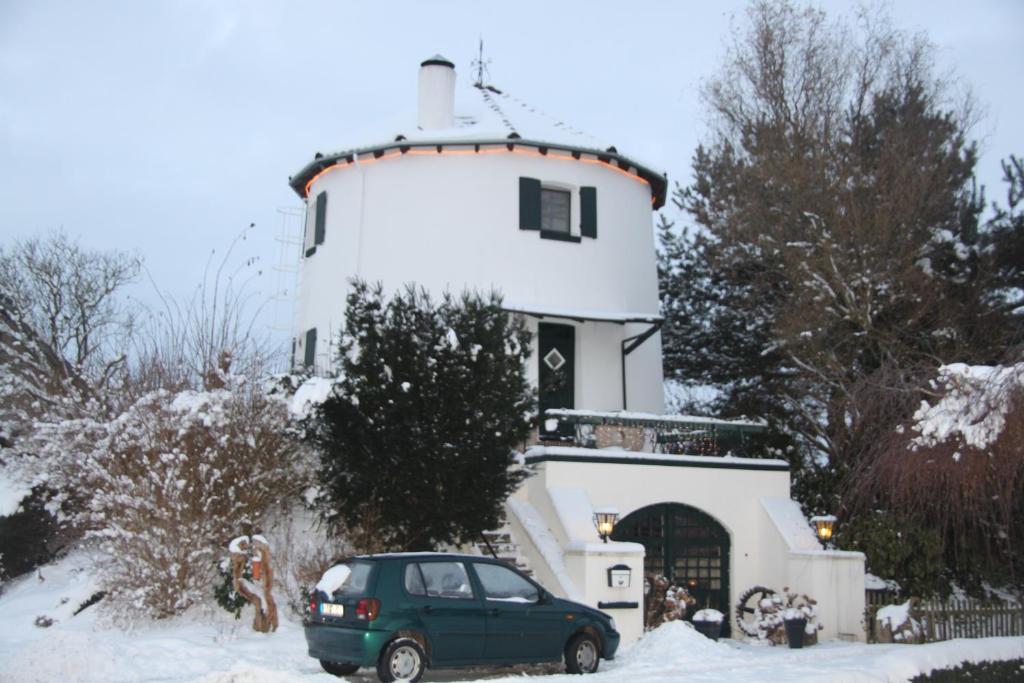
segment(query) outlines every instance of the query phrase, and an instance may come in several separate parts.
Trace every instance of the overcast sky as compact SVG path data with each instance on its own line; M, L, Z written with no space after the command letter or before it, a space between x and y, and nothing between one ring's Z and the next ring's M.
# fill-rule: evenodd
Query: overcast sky
M137 250L160 287L181 295L198 282L211 249L222 251L247 224L256 224L238 254L256 261L261 291L268 295L276 288L278 208L302 206L286 181L318 151L331 151L367 142L352 136L376 118L415 107L418 62L438 52L455 62L460 79L466 79L482 35L492 82L583 130L667 171L672 181L689 179L689 158L705 131L697 89L716 70L733 16L742 12L744 2L532 2L292 2L261 0L164 2L157 0L94 1L0 0L0 243L61 227L90 247ZM979 178L1003 198L998 161L1011 153L1024 154L1024 3L1019 0L913 0L891 5L897 27L926 32L937 47L940 67L952 67L973 89L988 115L974 132L982 144ZM825 2L829 12L845 11L848 2ZM279 308L278 322L288 324L287 315Z

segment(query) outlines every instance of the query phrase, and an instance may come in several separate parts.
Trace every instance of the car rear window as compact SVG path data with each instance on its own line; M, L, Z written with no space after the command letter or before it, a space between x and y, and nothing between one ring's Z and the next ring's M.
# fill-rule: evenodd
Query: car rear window
M318 583L316 589L330 595L356 596L365 594L368 581L374 565L372 562L368 562L356 560L349 560L335 565L326 571Z

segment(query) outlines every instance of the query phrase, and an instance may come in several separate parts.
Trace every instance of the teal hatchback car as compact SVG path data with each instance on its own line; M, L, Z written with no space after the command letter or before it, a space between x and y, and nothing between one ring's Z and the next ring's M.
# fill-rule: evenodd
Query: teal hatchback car
M612 660L621 639L611 616L578 603L556 598L538 584L501 561L476 556L433 553L404 553L361 556L341 561L326 572L311 595L303 624L309 655L319 660L325 671L340 676L351 674L361 667L375 667L381 682L418 681L428 667L441 668L562 661L569 673L591 673L597 670L600 658Z

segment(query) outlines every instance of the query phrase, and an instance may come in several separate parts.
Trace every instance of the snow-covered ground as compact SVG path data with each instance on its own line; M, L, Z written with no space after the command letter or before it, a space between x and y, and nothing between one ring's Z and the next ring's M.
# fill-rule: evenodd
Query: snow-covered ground
M322 672L317 662L307 656L300 623L283 611L280 629L272 634L252 633L246 612L238 622L221 610L211 614L199 611L177 619L125 629L111 626L100 607L90 607L73 617L73 611L96 591L86 557L79 555L42 569L39 576L26 576L12 583L0 597L0 681L92 681L108 683L123 681L199 681L203 683L280 683L339 680ZM586 679L595 683L628 683L806 681L849 682L904 681L920 673L969 661L1024 657L1024 638L996 638L954 641L917 646L826 643L798 651L729 641L714 643L679 622L665 625L621 652L615 662L603 662L599 673ZM488 680L492 683L521 683L525 672L523 670L429 671L424 681ZM548 669L534 668L525 673L547 683L579 683L580 677L547 673ZM366 669L348 680L364 682L377 679ZM55 620L46 628L34 625L39 616Z

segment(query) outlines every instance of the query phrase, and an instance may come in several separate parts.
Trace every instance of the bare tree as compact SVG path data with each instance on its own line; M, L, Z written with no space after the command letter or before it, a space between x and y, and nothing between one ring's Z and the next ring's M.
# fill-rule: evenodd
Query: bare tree
M104 388L127 361L127 342L136 319L136 311L119 296L124 287L137 277L141 264L139 257L125 252L86 250L62 232L55 232L44 238L33 238L17 242L8 249L0 249L0 290L7 293L10 305L18 309L22 323L60 359L66 373L76 375L93 388Z

